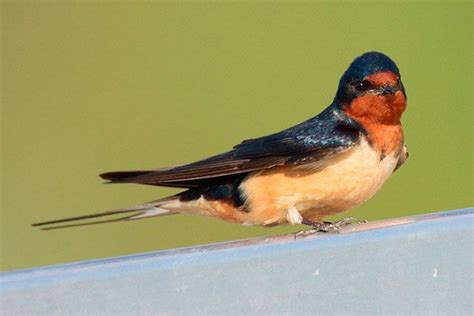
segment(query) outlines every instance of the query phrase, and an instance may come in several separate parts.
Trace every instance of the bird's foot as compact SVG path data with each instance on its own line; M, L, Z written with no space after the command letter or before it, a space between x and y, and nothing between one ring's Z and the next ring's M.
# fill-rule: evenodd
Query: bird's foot
M295 235L295 239L308 236L320 232L328 232L339 233L339 229L344 226L356 224L367 223L367 221L358 219L354 217L348 217L333 223L331 222L317 222L304 219L300 223L312 227L311 229L298 232Z
M338 230L338 228L334 226L333 225L332 223L328 222L318 222L312 221L305 219L303 219L300 223L311 227L311 229L298 232L295 235L295 239L305 237L316 233L323 232L334 232Z

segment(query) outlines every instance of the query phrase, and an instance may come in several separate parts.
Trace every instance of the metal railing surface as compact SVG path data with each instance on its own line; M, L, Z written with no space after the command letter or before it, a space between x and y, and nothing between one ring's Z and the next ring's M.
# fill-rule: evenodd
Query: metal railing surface
M474 225L474 208L380 221L344 227L339 234L318 234L296 239L293 234L187 248L10 272L0 274L0 312L5 315L26 313L39 314L203 314L213 313L236 314L263 314L274 313L297 314L351 314L370 313L471 315L473 311L474 262L473 257Z

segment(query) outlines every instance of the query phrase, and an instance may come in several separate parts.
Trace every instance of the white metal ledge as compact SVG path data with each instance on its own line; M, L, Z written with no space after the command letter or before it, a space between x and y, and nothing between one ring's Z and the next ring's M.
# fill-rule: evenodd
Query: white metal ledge
M345 227L340 234L318 234L295 240L294 235L254 239L77 263L4 273L0 274L0 293L1 313L6 315L19 314L205 314L213 313L236 314L267 314L271 313L308 314L358 314L362 313L427 314L473 314L474 280L473 244L474 238L474 208L460 210L367 223L354 227Z

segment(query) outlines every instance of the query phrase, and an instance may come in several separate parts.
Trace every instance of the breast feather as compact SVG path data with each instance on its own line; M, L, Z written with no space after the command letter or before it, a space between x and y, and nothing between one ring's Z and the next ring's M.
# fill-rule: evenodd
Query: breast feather
M324 216L349 209L359 205L374 195L393 172L399 157L390 155L381 159L380 154L370 146L367 139L363 137L358 145L346 152L317 163L317 168L285 167L279 167L257 173L251 176L241 184L241 189L247 199L247 207L249 207L249 221L261 222L270 218L285 221L287 210L294 205L304 215L313 216L317 214Z

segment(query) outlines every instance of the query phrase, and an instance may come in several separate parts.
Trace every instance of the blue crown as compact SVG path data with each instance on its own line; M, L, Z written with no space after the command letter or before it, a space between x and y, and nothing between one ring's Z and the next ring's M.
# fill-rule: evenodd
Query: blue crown
M377 52L367 52L354 60L344 74L343 78L347 79L351 78L355 79L360 80L369 75L377 72L384 71L390 71L398 75L399 75L399 70L397 66L389 57L384 54Z

